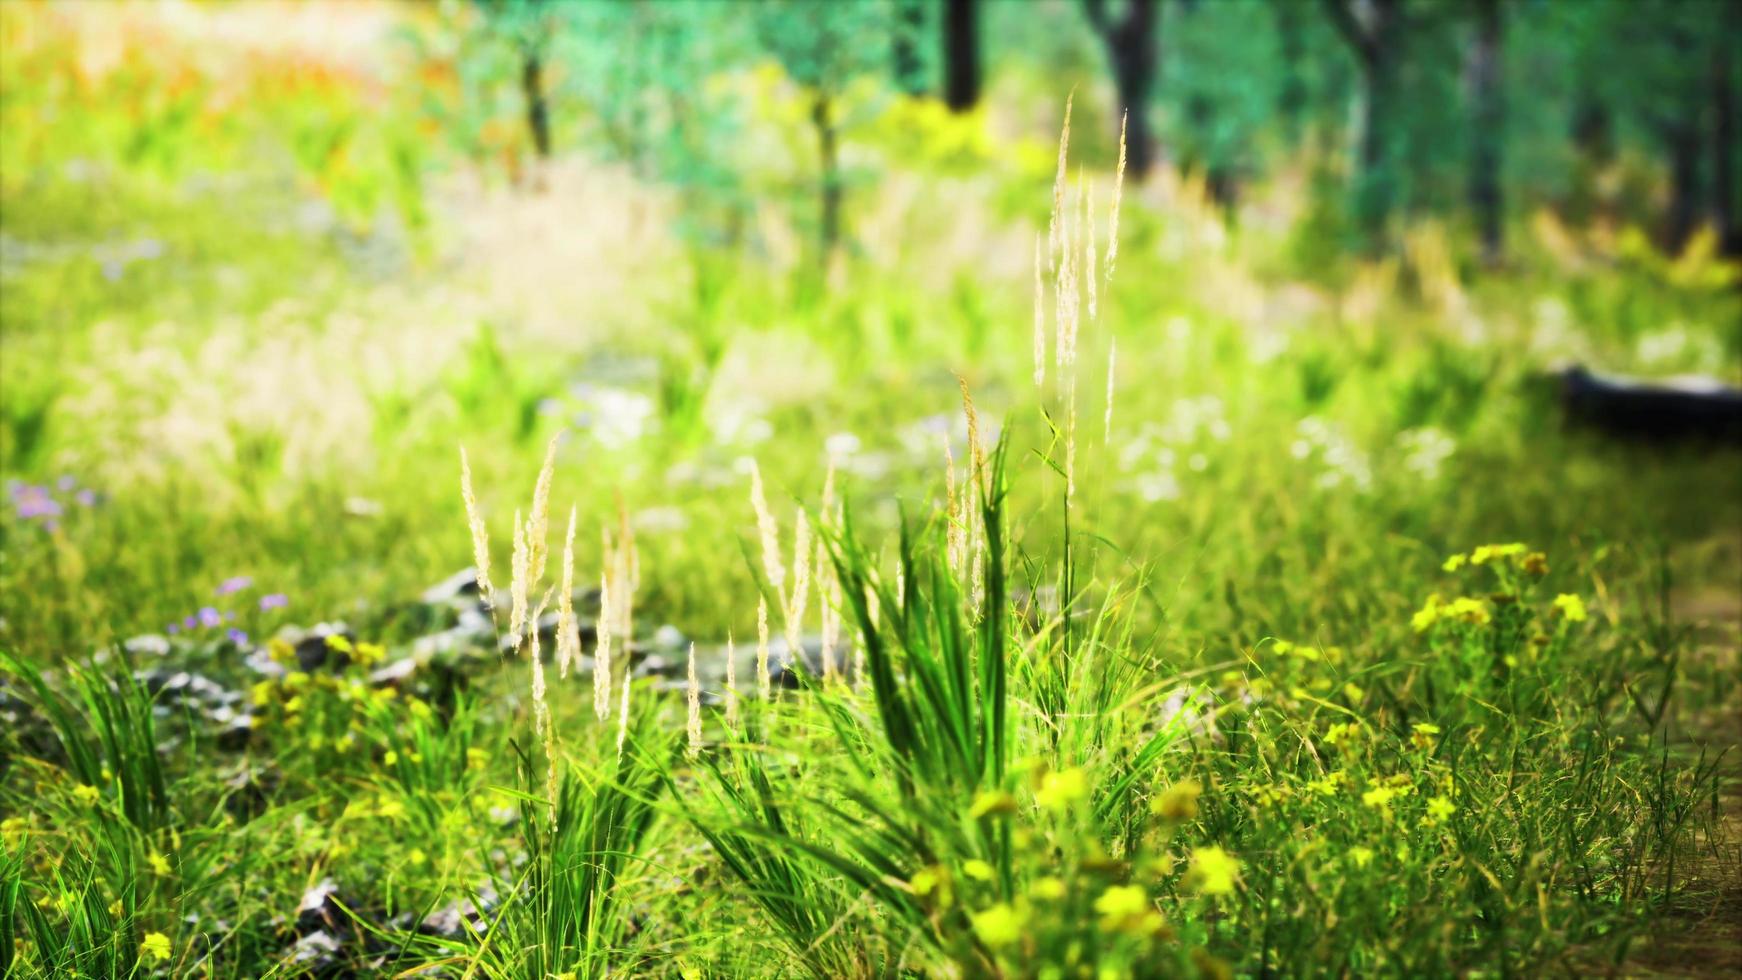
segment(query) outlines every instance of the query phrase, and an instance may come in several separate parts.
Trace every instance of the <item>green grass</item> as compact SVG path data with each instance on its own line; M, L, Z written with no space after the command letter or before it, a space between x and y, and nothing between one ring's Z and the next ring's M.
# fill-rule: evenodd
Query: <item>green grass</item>
M98 495L48 528L6 506L0 524L0 708L24 719L0 732L0 975L289 977L327 967L295 959L300 899L325 880L336 888L320 916L340 966L368 973L501 977L636 975L1488 975L1622 971L1688 907L1711 903L1735 864L1720 818L1732 802L1736 660L1735 596L1742 585L1742 462L1733 448L1621 446L1562 426L1542 370L1574 355L1624 370L1737 372L1742 302L1717 263L1591 245L1604 263L1563 264L1518 221L1513 267L1476 278L1422 259L1379 269L1315 251L1298 229L1245 228L1222 246L1204 244L1205 212L1128 195L1118 271L1081 338L1074 498L1064 496L1066 401L1031 384L1029 246L1046 184L1000 172L980 186L929 187L897 258L851 260L834 277L658 236L602 295L565 280L546 288L585 325L552 334L531 307L490 288L532 252L492 257L441 236L467 205L432 194L430 241L373 245L399 261L359 262L353 231L293 229L298 192L265 178L235 203L110 175L102 186L6 187L4 231L13 241L77 246L12 268L0 295L0 471L35 485L69 474ZM757 599L769 599L778 636L792 585L768 575L740 458L754 455L786 530L799 507L820 538L805 633L818 632L826 584L838 582L842 660L865 663L860 682L811 677L776 700L703 708L703 745L685 752L683 695L637 681L627 736L594 716L587 677L549 678L554 751L536 733L525 655L381 688L368 673L438 625L413 597L470 560L454 448L465 444L497 542L558 432L553 504L578 509L577 580L596 581L596 533L628 512L640 557L636 637L668 622L702 643L754 644ZM213 628L161 659L119 644L227 601L255 642L286 624L345 620L360 642L328 664L262 677ZM132 671L190 669L236 689L259 720L240 749ZM142 236L164 246L111 281L87 246ZM993 449L976 469L952 372L963 375ZM424 917L470 898L476 927L445 938L416 931ZM960 223L984 222L986 247L961 256L936 243ZM1529 549L1447 571L1447 556L1515 540ZM1433 594L1471 603L1418 629L1412 619ZM825 441L843 432L834 501L824 503ZM1119 348L1110 429L1103 426L1108 346ZM646 406L640 432L612 433L623 403ZM951 433L956 499L944 499L942 430ZM236 574L255 581L237 600L212 595ZM262 593L288 593L288 609L259 611Z

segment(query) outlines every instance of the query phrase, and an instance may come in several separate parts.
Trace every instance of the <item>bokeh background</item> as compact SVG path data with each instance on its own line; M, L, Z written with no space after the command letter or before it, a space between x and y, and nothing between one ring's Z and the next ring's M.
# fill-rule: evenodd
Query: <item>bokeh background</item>
M784 529L831 492L885 563L902 521L940 533L974 456L961 393L971 392L983 436L1008 439L1010 567L1029 651L1110 622L1100 708L1078 713L1084 767L1118 774L1159 726L1183 733L1215 704L1276 705L1276 728L1171 755L1169 812L1213 815L1182 834L1196 876L1165 887L1170 956L1207 976L1320 970L1354 975L1735 968L1736 761L1708 762L1742 734L1742 449L1721 431L1598 411L1567 395L1573 366L1717 399L1742 382L1738 132L1742 4L1717 0L237 0L5 0L0 23L0 653L0 790L8 848L0 899L38 927L29 968L241 977L386 969L373 936L423 931L395 966L483 963L486 976L545 976L534 940L466 938L469 889L542 840L521 758L534 709L473 588L458 450L465 448L498 574L553 438L552 524L576 509L578 600L605 573L640 583L619 637L649 689L682 687L690 640L716 694L724 641L754 637L767 586L751 474ZM625 891L611 933L651 974L878 973L861 950L907 942L865 915L772 957L770 931L680 815L653 831L662 864ZM1071 227L1106 236L1076 351L1075 410L1033 332L1058 314L1050 233L1059 200L1095 202ZM1454 704L1470 707L1468 796L1393 820ZM1496 652L1527 573L1544 655L1541 718L1502 697L1520 660ZM810 701L791 704L792 772L821 787L848 768ZM1301 759L1356 731L1344 717L1376 719L1372 769L1339 784ZM611 744L582 684L550 682L550 707L587 751ZM1054 915L1059 949L1102 949L1112 922L1148 928L1142 891L1132 917ZM1022 934L1008 905L1002 919L957 926L930 964ZM122 734L83 719L151 702L174 745ZM827 872L806 877L800 911L864 907ZM1491 560L1510 579L1444 607L1437 596ZM135 682L61 670L96 651L121 651ZM40 669L72 698L57 728L44 720ZM162 756L172 790L114 790ZM1453 811L1485 820L1442 851L1438 829ZM1036 858L1075 855L1106 870L1088 833ZM1638 939L1664 920L1692 925L1692 940ZM1061 432L1069 430L1076 491L1065 506ZM1451 785L1436 769L1398 813ZM102 729L77 775L59 765ZM780 652L830 627L806 618ZM1137 824L1154 814L1120 777ZM375 934L332 911L340 894Z
M1647 375L1738 375L1736 172L1734 5L1714 2L874 2L31 3L4 5L0 161L4 468L14 496L4 524L7 642L35 649L177 623L219 581L246 572L324 613L393 597L452 570L465 553L452 472L458 443L507 486L524 482L559 428L587 527L625 501L646 525L656 609L719 627L746 612L735 563L743 457L757 455L787 493L813 489L833 453L871 501L927 486L963 372L990 416L1038 426L1028 383L1034 235L1046 226L1065 102L1073 98L1071 177L1109 192L1124 104L1131 107L1120 269L1082 356L1101 365L1119 337L1113 444L1094 483L1137 552L1239 577L1291 560L1283 528L1301 508L1346 514L1362 552L1391 535L1450 537L1472 525L1589 527L1582 505L1661 531L1735 529L1674 504L1692 496L1722 509L1736 460L1697 449L1640 466L1621 449L1562 437L1554 404L1530 378L1572 362ZM1262 548L1227 547L1227 524L1259 524ZM1337 558L1313 547L1294 574L1334 575Z

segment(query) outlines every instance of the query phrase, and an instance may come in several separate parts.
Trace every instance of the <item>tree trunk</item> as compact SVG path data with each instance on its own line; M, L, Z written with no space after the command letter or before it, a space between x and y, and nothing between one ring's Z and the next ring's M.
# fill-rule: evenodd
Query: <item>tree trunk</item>
M1085 0L1085 8L1090 20L1102 37L1111 67L1127 134L1127 165L1135 180L1141 181L1153 166L1155 157L1153 136L1149 121L1148 110L1157 70L1157 30L1159 22L1156 0L1127 0L1122 17L1113 20L1107 16L1105 0Z
M1233 167L1226 161L1213 152L1200 152L1188 165L1202 171L1206 190L1212 202L1225 209L1231 210L1236 202L1237 184ZM1186 116L1191 127L1198 133L1207 133L1214 127L1214 110L1209 100L1202 96L1194 96L1187 101Z
M891 50L893 79L899 91L911 96L923 96L928 88L924 64L919 53L919 43L924 31L924 0L896 0L896 14Z
M1735 39L1742 36L1742 5L1733 2L1729 5L1723 35L1731 40L1727 43L1721 39L1714 47L1711 72L1713 112L1712 195L1711 218L1719 235L1723 254L1742 258L1742 204L1737 197L1738 86L1742 85L1735 56Z
M1399 0L1368 0L1361 8L1366 17L1358 18L1347 0L1324 0L1325 9L1348 43L1357 59L1360 75L1357 166L1354 182L1354 214L1372 246L1381 244L1395 203L1397 176L1390 149L1392 120L1399 98L1397 87L1400 59L1401 24Z
M979 102L981 83L979 21L979 0L945 0L943 13L944 63L945 73L944 86L946 103L953 111L963 112L973 108Z
M1501 72L1503 24L1499 0L1479 0L1476 6L1476 31L1468 66L1471 107L1471 153L1468 194L1470 207L1476 218L1484 264L1498 265L1503 253L1503 202L1500 174L1503 145L1504 112Z
M528 46L523 49L521 84L527 112L527 120L536 153L540 159L549 158L551 151L551 140L547 102L543 85L541 57L535 47Z
M842 188L839 176L837 136L830 98L825 94L819 94L813 104L812 118L818 137L820 169L821 240L825 265L834 251L840 239Z
M1667 222L1665 245L1669 250L1680 253L1698 229L1701 219L1700 160L1702 145L1697 107L1691 105L1684 116L1666 129L1665 136L1670 158L1671 199Z
M1279 45L1282 78L1278 95L1278 107L1285 133L1292 142L1300 136L1307 103L1307 89L1300 66L1306 62L1302 38L1301 6L1296 0L1273 0L1272 5Z

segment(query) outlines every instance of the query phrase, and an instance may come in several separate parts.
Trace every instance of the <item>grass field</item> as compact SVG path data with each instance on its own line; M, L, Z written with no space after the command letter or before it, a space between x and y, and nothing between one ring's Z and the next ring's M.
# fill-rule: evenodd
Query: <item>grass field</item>
M393 201L395 183L338 193L224 119L162 141L229 148L210 168L149 148L104 164L104 147L59 148L31 16L9 9L0 24L12 52L3 115L14 145L0 181L0 463L8 486L0 533L0 976L1278 976L1721 975L1740 966L1737 744L1742 706L1742 456L1735 447L1622 444L1563 423L1549 371L1575 361L1643 374L1742 375L1742 292L1706 242L1664 257L1630 227L1566 228L1545 211L1514 216L1509 265L1473 274L1458 229L1423 221L1394 259L1365 260L1323 244L1300 172L1273 180L1231 219L1171 172L1121 185L1104 99L1079 92L1066 151L1063 91L969 121L968 163L901 165L853 195L856 242L823 263L780 207L758 209L758 247L710 248L673 231L685 201L621 168L562 158L532 191L453 168L418 185L415 213L359 223L344 194Z

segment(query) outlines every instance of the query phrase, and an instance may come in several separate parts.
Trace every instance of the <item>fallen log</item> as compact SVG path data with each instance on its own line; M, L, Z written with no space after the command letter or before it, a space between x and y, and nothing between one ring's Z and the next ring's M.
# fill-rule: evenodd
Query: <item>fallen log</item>
M1710 377L1684 377L1650 380L1594 372L1580 364L1558 371L1561 405L1569 422L1613 436L1656 443L1703 441L1742 445L1742 390Z

